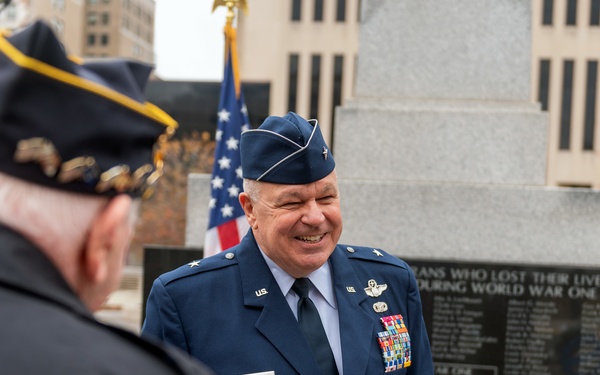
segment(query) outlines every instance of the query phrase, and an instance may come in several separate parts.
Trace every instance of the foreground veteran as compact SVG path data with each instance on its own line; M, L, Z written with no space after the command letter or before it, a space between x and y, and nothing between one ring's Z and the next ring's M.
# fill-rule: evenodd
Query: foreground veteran
M156 337L183 349L200 359L221 374L236 374L273 371L277 374L384 374L433 374L433 367L429 343L422 315L421 302L414 275L406 263L378 249L337 244L342 228L339 193L334 160L315 121L307 121L291 112L284 117L270 117L257 129L244 132L241 137L241 153L245 192L239 197L251 229L238 246L209 258L192 262L155 280L148 300L143 334ZM317 321L309 335L305 334L311 304L316 306L322 325ZM298 296L303 294L301 284L310 290L308 296L312 302ZM324 332L326 337L312 339Z
M134 227L139 198L163 171L155 150L156 144L166 140L177 124L167 114L143 101L143 89L151 70L149 66L118 60L79 64L68 59L47 24L37 22L18 33L0 35L0 374L212 374L205 367L185 353L143 340L135 334L101 324L91 315L118 285L125 256Z

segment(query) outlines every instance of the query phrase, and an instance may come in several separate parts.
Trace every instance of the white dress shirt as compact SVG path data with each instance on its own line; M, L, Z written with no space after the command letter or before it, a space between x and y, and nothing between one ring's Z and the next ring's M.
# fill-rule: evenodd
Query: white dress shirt
M309 297L315 305L321 318L329 343L331 347L339 374L343 375L341 343L338 311L329 262L326 262L324 265L307 276L313 284L309 291ZM297 320L297 303L299 298L291 288L296 279L288 274L265 254L261 249L260 251L264 258Z

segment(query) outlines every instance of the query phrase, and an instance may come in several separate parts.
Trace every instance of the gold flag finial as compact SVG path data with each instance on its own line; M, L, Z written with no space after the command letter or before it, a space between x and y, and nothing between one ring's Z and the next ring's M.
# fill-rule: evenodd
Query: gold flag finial
M226 19L227 25L231 26L235 17L234 8L241 8L246 15L248 12L247 0L215 0L213 6L212 13L220 6L227 6L227 14Z

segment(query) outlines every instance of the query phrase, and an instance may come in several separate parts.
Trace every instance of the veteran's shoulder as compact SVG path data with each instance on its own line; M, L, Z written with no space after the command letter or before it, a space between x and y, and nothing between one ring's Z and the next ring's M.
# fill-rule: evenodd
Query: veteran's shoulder
M409 267L404 261L395 256L390 254L379 248L360 246L338 244L337 248L343 251L347 255L349 259L383 263L405 268Z
M231 250L216 254L207 258L194 260L173 270L163 274L159 277L163 284L166 285L174 281L184 278L207 272L214 271L235 265L237 265L237 255L235 250Z

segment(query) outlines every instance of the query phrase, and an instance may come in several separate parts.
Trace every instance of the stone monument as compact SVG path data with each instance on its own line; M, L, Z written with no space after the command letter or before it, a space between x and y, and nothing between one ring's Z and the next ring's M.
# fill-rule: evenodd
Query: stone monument
M547 264L600 265L600 194L593 191L545 186L548 116L530 101L531 1L461 0L452 2L432 0L379 0L363 2L356 89L355 97L337 109L333 150L343 196L344 230L341 241L380 247L402 257L543 263Z
M530 103L531 0L470 0L450 1L428 0L380 0L363 2L355 97L337 109L333 153L336 157L344 220L343 243L380 247L408 261L417 276L437 374L587 374L600 368L600 214L600 194L596 191L545 186L548 119L537 104Z

